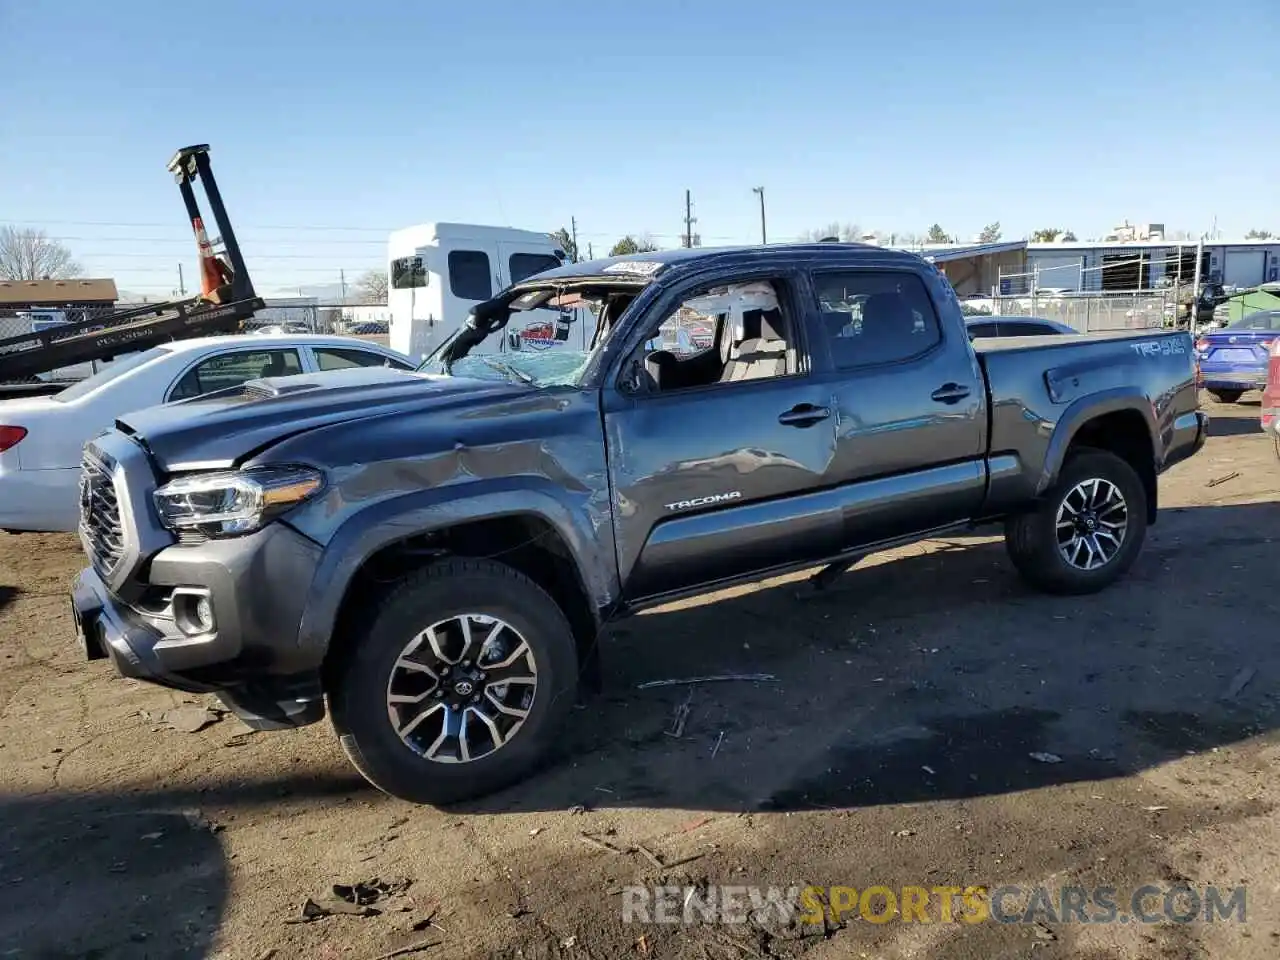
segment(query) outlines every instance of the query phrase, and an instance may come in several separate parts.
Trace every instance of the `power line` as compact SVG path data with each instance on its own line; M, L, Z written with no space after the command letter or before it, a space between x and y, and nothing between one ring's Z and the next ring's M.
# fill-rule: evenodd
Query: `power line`
M84 226L164 228L174 226L173 222L90 221L69 220L0 220L0 224L42 226L50 225L61 226ZM285 225L245 224L241 229L286 230L306 230L340 232L366 232L389 233L401 228L398 227L363 227L308 225Z

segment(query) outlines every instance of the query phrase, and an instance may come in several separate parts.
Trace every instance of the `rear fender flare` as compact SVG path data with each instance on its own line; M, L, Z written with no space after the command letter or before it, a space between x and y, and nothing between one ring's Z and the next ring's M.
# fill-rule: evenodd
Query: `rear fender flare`
M1114 413L1131 411L1139 413L1147 427L1156 457L1160 456L1160 432L1150 400L1140 392L1125 388L1114 388L1080 398L1069 405L1057 421L1049 441L1041 474L1036 484L1035 495L1040 497L1056 483L1071 445L1082 427L1099 417Z

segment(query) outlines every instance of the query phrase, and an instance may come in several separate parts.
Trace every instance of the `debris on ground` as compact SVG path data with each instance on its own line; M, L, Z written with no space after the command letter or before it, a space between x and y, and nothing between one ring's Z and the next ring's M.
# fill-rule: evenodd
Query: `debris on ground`
M1160 805L1153 805L1151 806L1145 806L1142 808L1145 812L1154 813L1166 811L1170 808L1166 806Z
M320 902L307 898L303 904L299 916L284 921L291 924L309 923L331 916L341 915L370 917L379 915L380 911L370 906L351 903L344 900L327 900Z
M1235 471L1224 476L1212 479L1206 482L1205 486L1212 488L1236 478L1237 478L1241 475L1239 471Z
M1055 754L1044 752L1031 752L1028 757L1040 763L1054 764L1063 762L1063 758Z
M1047 927L1040 923L1036 923L1033 927L1033 935L1038 943L1033 944L1035 946L1047 945L1047 943L1057 940L1056 934Z
M220 832L224 829L223 825L214 822L204 817L199 810L186 810L182 812L183 818L191 828L199 830L206 830L212 833L216 833Z
M666 865L650 850L642 844L638 844L634 849L646 858L652 865L661 870L666 869Z
M537 827L530 829L529 834L530 837L536 837L542 832L544 828L540 827Z
M714 818L710 816L706 816L690 821L680 827L680 833L687 833L697 829L711 822Z
M691 711L691 703L693 691L691 687L688 696L675 708L670 729L666 731L667 735L677 739L682 736Z
M1235 676L1229 685L1222 698L1225 700L1232 700L1236 698L1251 681L1256 674L1256 670L1252 667L1247 667L1240 670Z
M616 854L622 854L627 852L617 846L594 836L584 833L579 833L578 836L581 841L600 850Z
M188 705L165 711L159 719L167 724L174 730L182 733L193 734L221 720L221 714L199 705Z
M711 753L711 759L715 758L724 740L725 732L721 730Z
M892 836L902 838L907 838L915 835L915 831L908 829L902 829L900 830L893 831Z
M425 951L441 944L441 940L434 940L430 941L423 941L379 955L373 960L392 960L395 958L409 955Z
M921 770L927 774L932 776L936 775L936 771L931 767L927 765L922 765Z
M637 689L647 689L659 687L702 684L712 682L735 681L764 682L776 682L777 677L771 674L756 673L754 674L728 674L704 676L682 679L669 679L650 681L638 685Z
M370 905L384 899L404 893L409 887L412 881L405 879L385 881L376 877L348 885L336 884L331 887L334 896L347 903L358 905Z
M587 804L578 803L570 806L566 811L571 815L578 815L585 814L588 810Z

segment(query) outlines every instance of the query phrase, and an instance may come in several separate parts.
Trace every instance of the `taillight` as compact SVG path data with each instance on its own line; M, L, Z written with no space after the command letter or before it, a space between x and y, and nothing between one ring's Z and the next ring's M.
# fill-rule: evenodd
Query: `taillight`
M1271 346L1275 343L1275 339L1274 339L1260 341L1259 346L1265 350L1270 350Z
M10 426L0 425L0 454L15 446L26 436L28 432L26 428L19 426Z
M1209 341L1206 339L1200 339L1195 342L1195 350L1199 352L1204 352L1208 350L1209 346Z
M1268 364L1268 382L1263 392L1261 415L1261 422L1264 430L1270 430L1275 422L1280 404L1280 353L1271 353Z

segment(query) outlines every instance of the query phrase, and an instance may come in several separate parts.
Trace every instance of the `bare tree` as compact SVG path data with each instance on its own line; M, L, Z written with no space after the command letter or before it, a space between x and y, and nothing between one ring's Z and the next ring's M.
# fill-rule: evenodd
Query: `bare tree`
M818 242L830 237L839 239L842 233L841 226L838 222L833 221L824 227L811 230L802 235L801 239L805 241Z
M1252 229L1245 235L1245 239L1254 240L1265 240L1272 239L1274 234L1268 230Z
M43 230L21 229L9 226L0 229L0 280L13 280L67 279L77 277L83 272L67 248L61 244L48 238Z
M1001 226L998 221L989 224L984 227L980 233L978 238L980 243L994 243L1000 240L1001 234Z
M388 300L388 280L386 272L377 270L369 270L360 276L356 284L357 289L362 300L369 304L386 304Z

